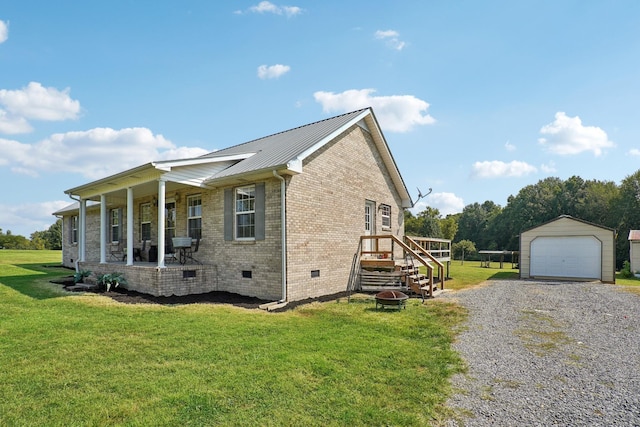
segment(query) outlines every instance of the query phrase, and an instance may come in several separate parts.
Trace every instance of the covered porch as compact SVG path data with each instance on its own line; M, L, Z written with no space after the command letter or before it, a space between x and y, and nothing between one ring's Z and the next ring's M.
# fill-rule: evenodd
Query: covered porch
M127 281L128 285L123 285L128 289L155 296L180 296L194 294L205 293L218 290L218 283L217 266L194 263L183 264L177 263L168 264L161 268L155 262L137 262L130 264L123 262L109 262L105 263L86 261L79 261L78 268L82 271L91 271L94 279L104 274L118 273L123 275Z

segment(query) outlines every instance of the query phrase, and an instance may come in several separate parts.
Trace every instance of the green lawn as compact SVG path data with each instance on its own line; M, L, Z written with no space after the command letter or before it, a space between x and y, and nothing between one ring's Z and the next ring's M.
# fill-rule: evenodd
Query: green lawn
M196 304L179 306L123 305L101 295L68 294L48 281L55 276L70 275L70 271L44 264L59 264L60 252L0 251L0 425L100 425L156 426L199 425L427 425L446 416L442 404L449 390L448 376L463 369L460 358L449 346L466 312L459 307L436 300L421 304L419 299L412 299L405 310L379 312L371 299L363 298L311 304L283 313L269 313L230 306Z
M482 267L480 261L464 261L464 263L458 260L451 261L450 275L451 279L445 281L445 289L459 290L476 285L487 280L510 279L518 279L519 270L511 268L513 264L505 262L501 270L499 262L492 262L489 268ZM445 276L446 274L446 265L445 267Z
M635 277L631 278L624 278L618 271L616 274L616 284L621 286L623 290L629 292L634 293L640 295L640 279Z
M448 378L464 369L463 364L450 345L466 314L462 308L436 299L423 304L414 297L403 311L377 311L371 297L355 296L350 304L344 299L326 303L315 303L282 313L269 313L223 305L196 304L179 306L123 305L99 294L70 294L48 281L72 272L59 267L60 251L1 251L0 257L0 425L94 426L115 425L141 426L210 425L419 425L440 424L449 414L442 404L450 390ZM446 289L462 289L490 279L517 278L517 270L506 269L480 267L480 263L453 261ZM619 285L640 290L639 279L618 279Z

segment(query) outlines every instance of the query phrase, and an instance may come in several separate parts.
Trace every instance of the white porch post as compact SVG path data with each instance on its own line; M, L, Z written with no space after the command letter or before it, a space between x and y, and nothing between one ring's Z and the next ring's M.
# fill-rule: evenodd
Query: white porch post
M78 258L80 262L85 262L86 246L86 208L87 202L85 199L81 199L79 205L79 225L78 223L79 231L79 245Z
M106 253L107 231L107 212L106 195L101 193L100 200L100 263L102 264L106 263Z
M134 257L134 239L133 212L133 188L128 186L127 191L127 261L126 265L133 265Z
M158 239L157 243L158 247L158 268L164 268L165 266L164 260L165 256L165 211L166 189L166 183L162 178L158 182Z

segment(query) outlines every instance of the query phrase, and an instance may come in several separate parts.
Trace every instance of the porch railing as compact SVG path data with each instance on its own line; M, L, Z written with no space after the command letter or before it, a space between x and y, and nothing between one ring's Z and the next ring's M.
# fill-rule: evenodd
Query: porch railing
M358 277L361 264L365 261L370 264L375 264L376 260L381 263L398 261L395 254L396 245L403 250L403 261L406 254L411 255L422 267L426 268L427 272L429 291L431 297L433 293L434 279L434 269L437 268L441 289L444 289L444 265L437 257L432 254L413 238L407 238L406 236L404 241L393 235L376 235L372 236L360 236L359 250L354 255L351 272L347 288L350 292L358 288ZM437 253L443 255L447 252L443 248ZM450 242L443 240L441 243ZM368 240L369 244L365 244Z

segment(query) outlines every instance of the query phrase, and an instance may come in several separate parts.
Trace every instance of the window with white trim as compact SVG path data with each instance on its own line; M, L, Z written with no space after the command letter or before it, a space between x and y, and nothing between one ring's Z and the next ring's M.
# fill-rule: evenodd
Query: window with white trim
M151 209L151 203L145 203L140 205L140 241L151 241L151 220L152 216Z
M235 189L235 238L239 240L246 239L255 239L255 203L256 197L254 184L249 186L240 187Z
M121 223L120 214L120 209L112 209L110 213L111 237L112 242L119 242L120 238L120 227Z
M382 226L383 229L391 229L391 206L385 204L381 204L380 207Z
M72 216L70 221L71 237L71 243L78 243L78 216Z
M201 238L202 234L202 200L201 195L195 195L187 197L187 204L188 232L188 236L194 239Z
M166 201L165 208L165 239L167 240L171 239L175 237L176 219L176 203L174 200Z

